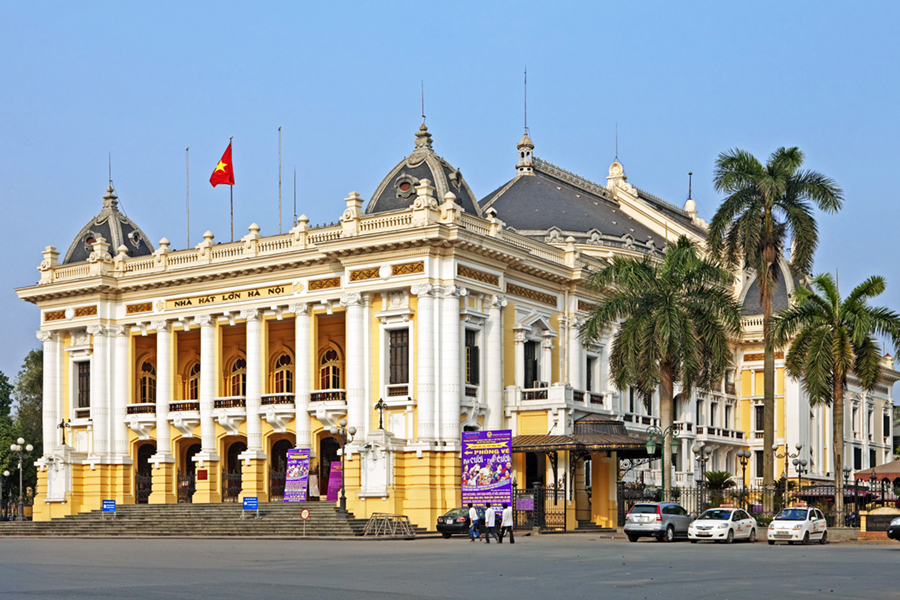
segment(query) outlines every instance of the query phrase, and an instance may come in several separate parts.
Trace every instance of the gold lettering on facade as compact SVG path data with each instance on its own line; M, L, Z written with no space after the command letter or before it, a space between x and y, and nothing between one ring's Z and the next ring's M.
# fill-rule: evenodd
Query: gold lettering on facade
M287 295L291 293L291 288L286 285L278 285L248 290L234 291L217 294L167 300L166 308L171 309L239 301L251 298L258 298Z

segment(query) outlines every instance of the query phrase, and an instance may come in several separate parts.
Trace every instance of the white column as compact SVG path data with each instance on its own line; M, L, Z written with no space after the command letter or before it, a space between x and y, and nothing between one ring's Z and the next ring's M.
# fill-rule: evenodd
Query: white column
M156 361L157 379L156 414L157 432L156 439L157 445L156 456L166 458L171 457L171 444L170 427L168 419L169 402L173 401L173 387L174 381L171 363L171 327L168 321L162 319L154 324L157 334L157 357Z
M312 368L310 350L310 335L311 313L308 303L299 303L290 306L290 311L295 314L295 396L296 418L296 438L295 447L300 448L311 448L311 421L308 411L312 378Z
M44 454L48 453L59 444L58 428L60 418L58 404L58 370L59 366L58 347L59 335L54 332L38 331L37 336L43 345L43 387L42 410L42 431Z
M578 319L570 316L567 320L569 347L568 358L568 376L570 385L574 388L579 389L585 389L586 380L582 374L582 367L585 363L585 361L582 344L578 334Z
M262 445L261 422L259 411L261 403L263 368L262 335L262 322L261 315L258 309L249 309L242 312L241 316L246 320L246 355L247 359L246 408L248 450L252 452L262 452Z
M435 439L435 359L433 351L434 337L434 307L433 286L429 284L421 284L412 288L411 292L417 296L417 339L416 344L417 368L416 383L417 381L418 441L429 441ZM406 434L411 438L411 431Z
M486 423L486 428L490 430L502 429L503 396L502 375L502 309L507 303L505 298L495 294L489 300L488 317L485 327L486 362L484 367L485 379L485 396L488 408Z
M553 346L552 338L545 335L542 340L541 347L542 352L540 366L541 371L540 376L541 380L548 384L552 383L552 355L551 353Z
M116 455L122 458L129 458L128 439L128 428L126 421L130 382L129 355L129 347L130 333L128 327L118 326L110 330L114 340L114 352L113 389L114 393L111 405L110 450Z
M200 325L200 375L199 398L201 437L201 451L193 460L219 461L216 451L215 426L212 412L215 398L216 374L215 370L216 358L216 324L215 317L211 315L201 315L195 318L195 323Z
M366 322L365 308L362 297L359 293L344 293L341 297L341 305L346 307L345 327L346 331L346 342L345 383L347 399L347 414L348 426L356 427L357 432L355 439L364 440L366 436L365 423L366 400L365 396L364 329Z
M515 346L514 350L515 364L514 368L515 376L515 385L521 388L526 388L524 380L525 375L524 364L524 350L526 338L524 330L519 330L514 332L514 342ZM529 381L528 386L533 385Z
M460 350L460 313L459 298L466 295L466 289L450 284L445 289L442 300L441 335L440 343L442 351L441 370L441 387L440 438L447 442L459 440L460 424L461 357Z
M108 339L103 325L92 325L87 328L88 333L92 335L91 386L92 453L96 455L104 455L109 451L110 417L108 379L108 362L109 356Z

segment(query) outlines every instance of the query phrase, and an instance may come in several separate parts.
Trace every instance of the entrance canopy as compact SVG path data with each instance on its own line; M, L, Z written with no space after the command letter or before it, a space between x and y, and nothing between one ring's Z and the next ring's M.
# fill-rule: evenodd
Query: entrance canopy
M853 479L865 481L871 481L873 478L878 481L885 481L892 482L900 478L900 460L896 460L891 462L880 465L864 470L856 471Z
M632 459L649 458L646 447L646 440L629 436L623 422L596 415L588 415L576 421L573 435L531 435L515 436L512 441L512 452L546 452L569 451L584 455L597 452L617 452L620 459L627 458Z

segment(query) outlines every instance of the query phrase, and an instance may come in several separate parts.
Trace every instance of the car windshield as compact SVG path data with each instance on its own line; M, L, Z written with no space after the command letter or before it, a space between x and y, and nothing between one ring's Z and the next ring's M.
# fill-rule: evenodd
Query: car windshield
M778 520L801 521L807 519L807 509L795 508L787 508L789 509L784 509L773 519Z
M630 512L633 514L657 514L657 505L635 505Z
M722 509L712 509L704 512L699 518L699 520L726 520L730 519L731 515L731 511Z

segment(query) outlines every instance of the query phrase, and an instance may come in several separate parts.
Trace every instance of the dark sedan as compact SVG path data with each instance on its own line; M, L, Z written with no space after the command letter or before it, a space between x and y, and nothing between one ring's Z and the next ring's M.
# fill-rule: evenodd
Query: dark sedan
M437 518L437 530L445 539L450 537L454 534L461 534L468 535L469 529L469 508L453 508L442 516ZM484 516L485 508L480 506L476 508L479 518L479 530L483 530Z

